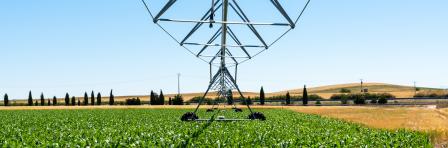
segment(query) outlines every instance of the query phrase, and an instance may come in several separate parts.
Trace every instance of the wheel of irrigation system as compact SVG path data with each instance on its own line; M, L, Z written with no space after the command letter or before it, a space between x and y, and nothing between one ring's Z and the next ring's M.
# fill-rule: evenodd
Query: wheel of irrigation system
M191 112L189 112L185 113L181 118L181 121L193 121L199 119L197 115L195 113Z
M249 119L254 120L262 120L262 121L266 120L266 118L263 113L257 112L255 112L251 114L248 116Z
M234 108L234 111L237 112L242 112L244 111L240 108Z

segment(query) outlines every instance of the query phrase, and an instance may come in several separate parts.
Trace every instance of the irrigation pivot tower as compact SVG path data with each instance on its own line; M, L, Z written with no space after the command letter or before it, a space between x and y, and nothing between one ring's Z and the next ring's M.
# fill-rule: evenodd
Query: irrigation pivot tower
M201 121L196 114L204 99L210 91L216 91L220 98L227 99L232 91L236 90L244 101L246 100L237 83L238 66L265 51L296 27L299 20L310 2L310 0L295 0L291 1L273 0L167 0L166 3L161 3L160 0L141 0L152 18L152 21L179 44L195 56L208 63L210 70L210 82L203 96L199 101L197 106L194 112L189 112L183 115L181 120L186 121ZM250 15L245 11L256 9L256 13L264 11L261 4L268 4L278 15L270 22L263 22L263 23L252 21L250 17L264 18L266 15L261 16L257 13ZM183 13L176 12L176 10L181 10L190 7L195 7L190 12L196 11L196 9L201 9L200 4L206 4L205 11L200 19L176 19L176 17L190 17ZM192 24L192 28L179 38L178 39L174 33L182 33L181 29L175 28L173 34L164 24L180 24L187 26ZM303 1L303 5L297 7L297 17L291 17L282 3ZM231 121L238 120L265 120L265 116L259 112L253 112L248 103L245 103L250 113L247 119L226 119ZM271 40L265 38L276 35L269 35L274 31L268 31L264 32L260 31L260 26L269 28L274 27L287 28ZM245 39L256 41L256 44L245 44L243 39L238 36L243 34ZM203 25L208 25L210 29L204 32L213 31L209 33L203 33ZM242 26L249 31L245 33L235 26ZM159 3L159 7L156 11L150 9L157 6L150 3ZM203 39L203 35L213 35L209 38ZM178 9L172 8L176 4L182 7ZM231 21L230 17L240 20L241 21ZM250 4L248 7L243 7L242 3ZM234 68L233 73L228 68ZM247 34L254 35L248 38ZM235 105L233 109L239 110ZM213 72L214 67L218 69ZM171 12L171 16L166 13ZM204 34L199 36L196 34ZM267 32L269 34L262 34ZM184 4L178 4L183 2Z

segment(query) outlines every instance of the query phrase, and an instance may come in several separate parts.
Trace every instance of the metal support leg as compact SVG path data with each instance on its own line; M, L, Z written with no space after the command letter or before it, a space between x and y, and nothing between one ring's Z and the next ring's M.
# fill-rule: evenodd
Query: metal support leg
M206 91L203 96L199 101L197 106L194 112L195 113L197 113L198 110L203 101L207 95L208 93L211 89L213 85L216 81L220 73L218 72L214 77L212 81L210 81L210 83Z
M235 79L232 79L234 78L230 76L231 81L234 83L234 86L237 90L241 97L244 101L247 101L243 94L236 83L235 84ZM253 112L251 108L250 107L249 103L247 102L245 103L247 107L251 113L252 115L253 113ZM230 75L230 73L226 68L225 73L228 73L226 74Z

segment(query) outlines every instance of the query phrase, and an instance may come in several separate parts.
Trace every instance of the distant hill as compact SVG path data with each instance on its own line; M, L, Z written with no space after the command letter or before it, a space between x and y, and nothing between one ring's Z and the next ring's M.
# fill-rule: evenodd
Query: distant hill
M411 86L406 86L390 84L382 83L366 83L362 86L367 89L368 89L369 93L389 93L394 95L398 98L410 98L414 96L415 92L415 88ZM340 94L341 89L347 89L351 91L351 93L357 93L361 92L360 83L352 83L348 84L342 84L313 87L307 88L309 94L315 94L320 96L328 100L332 95L336 94ZM271 96L275 96L284 95L289 91L291 95L296 96L298 95L301 96L303 92L303 88L297 88L299 89L294 89L277 92L267 93L266 94L267 97ZM143 102L143 103L147 104L149 100L149 94L142 96L133 95L125 96L115 96L115 102L121 102L129 98L135 98L139 97ZM436 93L438 94L444 93L448 93L441 89L431 88L424 88L420 87L418 93ZM199 97L203 95L203 92L199 92L197 93L186 93L182 94L186 102L194 97ZM256 97L260 94L257 92L242 92L247 97ZM217 96L216 92L212 92L206 97L210 98L214 98ZM26 104L26 99L22 99L20 100L14 100L14 102ZM166 100L167 102L169 97L173 97L177 94L165 94ZM103 96L103 102L108 102L108 96ZM64 99L59 97L58 102L62 104ZM234 92L234 97L239 96L238 92ZM268 92L270 90L264 90Z
M399 98L410 98L414 96L415 92L415 88L412 86L406 86L390 84L382 83L364 83L362 88L368 89L369 93L390 93ZM315 94L320 96L328 100L332 95L336 94L340 94L341 89L347 89L351 91L351 93L356 93L361 92L360 83L351 83L347 84L341 84L313 87L307 88L309 94ZM296 89L282 91L278 92L266 93L267 97L271 96L275 96L284 95L289 91L291 95L302 95L304 89L300 88ZM138 97L146 103L149 99L149 94L144 96L115 96L116 101L123 101L128 98L136 98ZM420 90L417 92L424 93L432 92L437 93L445 93L444 90L433 88L424 88L420 87ZM185 101L187 101L195 97L202 97L203 92L196 93L186 93L182 94ZM259 92L242 92L247 97L257 97L259 94ZM208 98L215 98L218 94L216 92L212 92L207 95ZM177 94L165 94L165 95L167 101L169 97L173 97ZM239 96L238 92L234 92L234 97ZM108 100L106 95L103 102ZM268 89L264 91L269 91Z
M390 84L382 83L364 83L363 86L364 89L368 89L369 94L370 93L389 93L394 95L399 98L409 98L414 96L415 92L415 88L411 86L406 86ZM351 93L356 93L361 92L361 88L360 83L352 83L348 84L341 84L324 86L308 88L308 93L312 94L316 94L325 98L330 98L333 94L337 94L341 92L342 89L346 89L351 91ZM293 95L300 95L304 92L302 88L299 89L295 89L278 92L271 93L270 95L279 95L284 94L288 91ZM440 93L444 90L432 88L422 88L420 87L418 92L431 92Z

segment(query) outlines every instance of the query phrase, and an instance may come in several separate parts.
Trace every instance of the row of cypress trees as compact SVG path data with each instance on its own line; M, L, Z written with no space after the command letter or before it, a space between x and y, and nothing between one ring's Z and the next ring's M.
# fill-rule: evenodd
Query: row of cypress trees
M28 101L27 105L30 106L42 106L49 105L47 106L54 105L54 106L58 105L58 101L56 96L54 96L52 100L48 99L46 105L45 102L45 98L43 93L41 93L39 103L36 99L34 103L33 100L34 102L33 96L31 91L30 90L28 97ZM78 106L82 105L86 106L89 105L89 97L87 93L85 91L82 103L79 97L77 101L75 96L70 97L69 93L66 93L65 96L64 100L65 106L73 106L78 105ZM157 94L152 91L151 90L150 103L152 105L164 105L165 103L165 99L164 95L162 91L160 91L160 95ZM93 90L90 95L90 105L101 105L102 103L102 97L101 93L97 93L96 97L95 99L95 94ZM183 105L183 100L182 96L178 95L177 95L173 98L169 98L168 104L171 105ZM109 105L114 105L115 103L115 97L113 94L113 90L110 91L109 100ZM5 107L10 105L9 101L9 97L7 93L4 96L4 103Z
M303 89L302 102L302 104L306 106L307 104L308 106L308 99L309 101L306 85L305 85ZM265 105L265 94L264 89L265 88L261 87L259 95L260 103L260 105ZM291 96L289 92L287 92L286 95L285 99L285 103L288 105L291 104Z
M162 89L159 94L158 94L151 90L149 105L165 105L165 99ZM93 90L90 95L90 105L101 105L102 99L101 93L97 93L96 98ZM77 103L74 96L70 98L69 94L67 92L65 98L65 105L68 106L72 105L73 106L77 104L81 106L81 102L78 97ZM168 105L183 105L183 99L181 95L177 95L173 98L170 97L168 101ZM302 98L302 104L307 106L308 102L308 95L306 86L304 86ZM265 94L264 89L265 88L261 87L259 95L260 105L265 105ZM233 94L230 89L227 96L227 104L232 105L234 102ZM48 106L53 105L58 105L56 96L54 96L52 101L48 98L47 104ZM114 99L113 90L111 90L109 97L109 105L114 105L115 103ZM83 100L83 105L89 105L89 97L86 91ZM28 98L28 106L33 106L33 99L31 90ZM291 104L291 97L288 91L286 95L285 101L287 105ZM4 94L4 105L9 107L9 99L8 94ZM40 105L44 107L45 103L45 98L42 92L40 96ZM37 101L34 104L35 105L39 105Z
M164 105L165 103L165 99L162 89L160 92L160 95L157 94L153 91L151 91L150 96L150 100L149 104L152 105Z
M90 101L90 105L101 105L102 101L102 98L101 93L97 93L96 98L95 99L95 95L94 91L91 92ZM78 102L76 102L76 99L73 95L70 99L69 93L66 93L65 97L64 102L66 106L73 105L71 106L77 105L75 104L81 105L81 102L78 97ZM28 102L27 104L28 106L39 105L39 104L36 100L33 105L33 98L32 93L30 90L28 97ZM55 106L58 105L58 101L56 96L54 96L52 100L48 99L47 104L48 106L53 105ZM113 105L114 103L114 99L113 90L111 90L109 100L109 105ZM87 92L85 92L84 96L83 105L89 105L89 98L87 94ZM40 105L43 106L45 105L45 98L43 93L41 93L40 98ZM9 99L6 93L4 98L5 106L9 106Z

